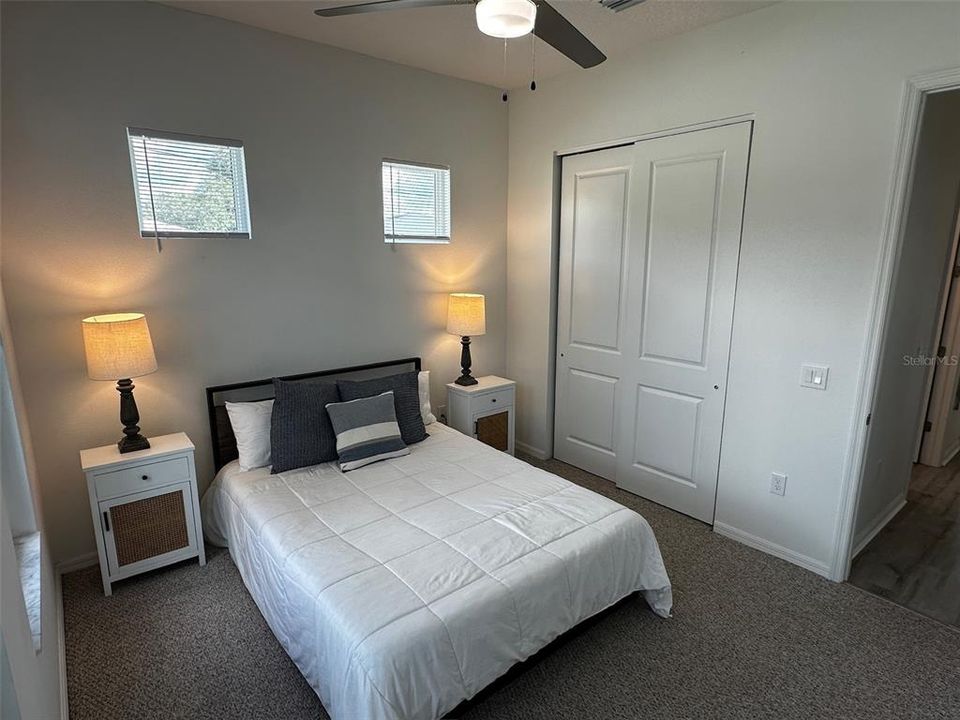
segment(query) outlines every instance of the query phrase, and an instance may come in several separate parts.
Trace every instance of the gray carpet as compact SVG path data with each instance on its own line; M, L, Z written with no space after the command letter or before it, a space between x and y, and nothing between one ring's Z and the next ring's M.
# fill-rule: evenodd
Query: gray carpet
M914 718L960 719L960 632L847 585L838 585L712 533L706 526L624 492L605 481L555 461L530 461L640 511L654 527L674 586L675 616L667 621L654 616L640 599L622 606L466 713L468 719L697 718L867 718L871 720ZM232 719L280 720L327 717L316 697L270 633L226 552L212 549L206 569L191 562L119 583L112 598L103 597L96 567L64 576L67 672L71 717L75 720Z

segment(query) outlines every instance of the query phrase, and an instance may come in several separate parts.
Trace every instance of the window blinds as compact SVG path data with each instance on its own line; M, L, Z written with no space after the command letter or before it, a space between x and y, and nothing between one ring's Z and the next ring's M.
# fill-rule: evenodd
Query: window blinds
M384 240L388 243L448 243L450 239L450 170L446 167L406 163L384 160L382 164L382 182L384 225Z
M128 137L141 236L149 238L204 237L250 238L250 226L243 145L238 141L203 137L128 127Z

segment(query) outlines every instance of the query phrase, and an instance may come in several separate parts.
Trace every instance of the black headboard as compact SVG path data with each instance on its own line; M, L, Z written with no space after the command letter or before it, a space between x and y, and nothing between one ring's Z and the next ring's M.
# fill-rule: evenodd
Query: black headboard
M246 402L272 399L274 395L272 378L215 386L206 388L206 393L215 470L237 458L236 440L226 412L225 402ZM416 357L279 377L286 381L314 381L320 379L338 379L342 378L361 379L386 376L398 373L421 370L421 359Z

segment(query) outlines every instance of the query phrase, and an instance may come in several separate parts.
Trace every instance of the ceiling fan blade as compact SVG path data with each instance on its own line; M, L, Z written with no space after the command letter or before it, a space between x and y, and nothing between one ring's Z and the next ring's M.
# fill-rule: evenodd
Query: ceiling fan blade
M473 4L471 0L422 0L378 0L374 2L326 8L315 9L315 15L326 17L360 14L381 11L407 9L422 7L444 6L464 4Z
M606 56L573 25L548 3L542 0L534 0L537 6L537 13L533 33L575 62L586 69L595 66L606 60Z

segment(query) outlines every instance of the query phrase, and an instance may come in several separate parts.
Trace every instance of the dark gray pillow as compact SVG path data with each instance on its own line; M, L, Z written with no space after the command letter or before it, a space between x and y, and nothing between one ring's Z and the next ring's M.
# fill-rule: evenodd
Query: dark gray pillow
M412 371L391 376L358 381L350 380L341 380L337 382L341 400L346 401L378 395L393 390L396 416L404 443L410 445L428 438L420 411L418 384L418 371Z
M275 396L271 421L271 450L272 472L277 473L326 462L337 460L336 438L325 406L340 400L337 387L334 383L316 382L293 382L274 379Z
M380 395L345 402L328 404L326 407L336 434L340 468L344 472L387 459L409 454L409 450L402 440L396 418L393 392L388 391Z

